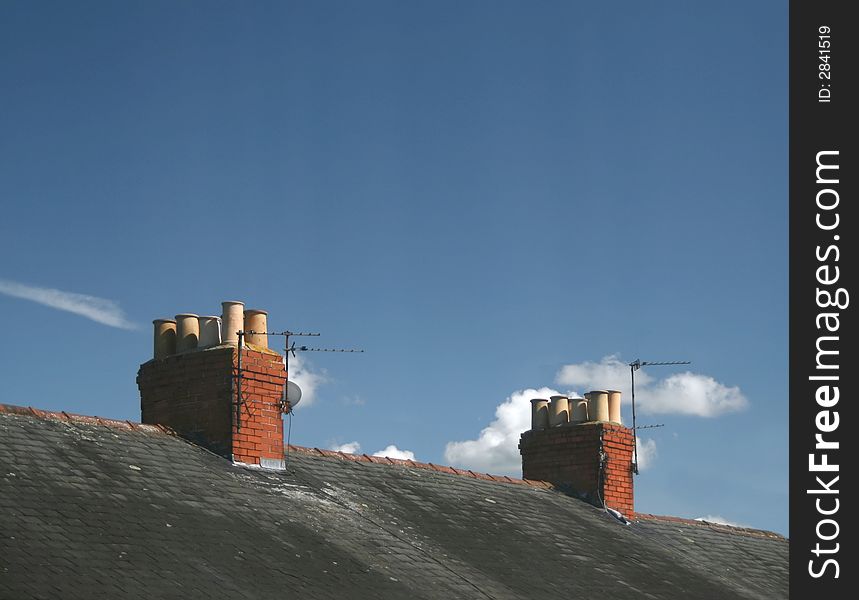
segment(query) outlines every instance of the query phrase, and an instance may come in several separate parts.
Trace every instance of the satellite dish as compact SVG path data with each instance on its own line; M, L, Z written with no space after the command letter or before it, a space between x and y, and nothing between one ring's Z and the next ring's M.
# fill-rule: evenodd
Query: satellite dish
M302 390L297 384L292 381L287 381L284 391L286 399L290 406L290 409L294 409L300 401L302 394Z

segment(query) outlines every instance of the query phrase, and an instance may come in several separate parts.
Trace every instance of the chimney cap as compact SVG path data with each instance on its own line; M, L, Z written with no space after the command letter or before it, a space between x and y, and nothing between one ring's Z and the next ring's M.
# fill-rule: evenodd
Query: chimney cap
M175 315L176 319L189 317L198 318L199 318L199 315L192 313L182 313Z
M200 316L197 318L202 319L214 319L221 320L221 317L216 315L207 315L203 316Z
M565 395L554 395L550 396L551 401L552 400L559 399L569 399L569 397Z
M153 324L166 323L176 323L176 319L166 318L158 318L160 319L155 319L153 320Z
M221 305L244 305L244 302L242 301L226 300L228 301L222 301Z
M620 390L610 389L604 391L611 393L622 393Z
M534 398L530 400L531 403L538 402L548 402L548 399L540 398Z
M260 309L246 309L243 314L262 314L267 315L268 311Z

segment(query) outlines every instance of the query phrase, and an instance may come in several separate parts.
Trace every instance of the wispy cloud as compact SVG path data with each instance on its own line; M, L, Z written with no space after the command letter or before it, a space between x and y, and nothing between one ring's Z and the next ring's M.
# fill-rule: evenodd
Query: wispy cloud
M56 289L33 286L8 280L0 279L0 294L31 301L56 309L79 315L108 326L130 330L137 329L138 325L128 320L124 312L115 301L88 295L64 291Z
M294 382L300 387L302 391L300 403L296 407L296 411L306 408L314 403L317 399L317 388L328 380L326 373L323 371L314 371L308 361L301 354L297 353L294 357L290 354L288 357L288 374L289 380Z
M334 451L339 452L350 454L355 454L359 453L361 447L359 442L354 441L341 444L335 444L329 447L329 449Z
M705 515L707 516L698 517L693 520L714 523L736 527L748 527L747 525L741 524L724 518L718 515Z
M344 395L340 400L340 404L347 406L363 406L367 403L361 396L356 394L357 395Z
M652 439L647 439L640 437L636 437L637 459L637 464L640 470L645 470L651 467L656 459L658 454L656 441Z

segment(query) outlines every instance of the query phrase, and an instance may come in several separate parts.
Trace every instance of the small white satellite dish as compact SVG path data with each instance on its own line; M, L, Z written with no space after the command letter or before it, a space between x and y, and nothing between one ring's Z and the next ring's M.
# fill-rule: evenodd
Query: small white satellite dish
M285 389L286 400L289 404L291 409L293 409L297 406L300 401L302 394L302 390L297 384L292 381L287 381Z

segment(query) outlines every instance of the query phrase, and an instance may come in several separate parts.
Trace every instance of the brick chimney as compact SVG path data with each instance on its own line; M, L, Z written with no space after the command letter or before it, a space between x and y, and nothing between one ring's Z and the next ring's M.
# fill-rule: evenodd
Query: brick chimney
M228 342L205 348L195 348L164 356L164 344L159 342L158 336L165 320L157 320L156 325L156 357L142 364L138 372L137 381L141 396L142 423L166 425L188 440L236 462L260 465L267 468L284 468L283 424L280 406L286 375L281 355L264 346L247 344L240 351L237 344ZM239 385L243 402L237 403ZM239 377L239 352L241 352L241 377Z
M523 479L547 481L569 489L596 505L609 507L630 518L634 514L633 481L633 456L634 440L632 430L616 422L588 420L583 422L569 421L550 426L545 400L534 399L532 403L532 429L521 434L519 447L522 458ZM589 392L588 415L604 415L605 411L597 407L604 402L603 392Z

